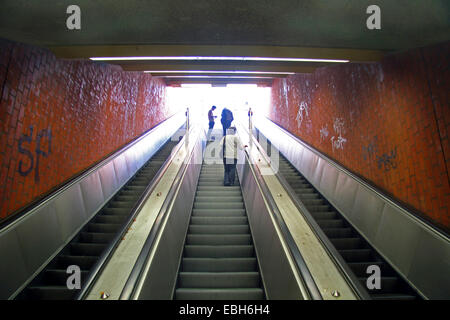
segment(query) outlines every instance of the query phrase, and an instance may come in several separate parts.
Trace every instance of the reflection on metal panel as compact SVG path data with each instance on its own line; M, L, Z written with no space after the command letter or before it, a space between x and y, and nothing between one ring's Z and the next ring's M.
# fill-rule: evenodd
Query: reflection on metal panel
M272 143L317 190L326 196L328 200L394 268L414 287L426 297L432 299L450 299L450 286L448 274L450 267L450 239L425 223L403 208L393 202L381 193L328 158L305 144L291 134L266 118L262 117L254 117L254 125L265 136L270 139Z

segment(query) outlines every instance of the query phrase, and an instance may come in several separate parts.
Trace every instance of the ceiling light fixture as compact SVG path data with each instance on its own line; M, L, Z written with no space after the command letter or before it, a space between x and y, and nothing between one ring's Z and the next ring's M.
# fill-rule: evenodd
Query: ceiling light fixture
M322 59L300 58L288 58L266 57L249 57L211 56L133 56L130 57L91 57L90 59L94 61L131 61L154 60L179 60L202 61L206 60L237 61L267 61L290 62L314 62L337 63L346 63L350 60L332 59Z

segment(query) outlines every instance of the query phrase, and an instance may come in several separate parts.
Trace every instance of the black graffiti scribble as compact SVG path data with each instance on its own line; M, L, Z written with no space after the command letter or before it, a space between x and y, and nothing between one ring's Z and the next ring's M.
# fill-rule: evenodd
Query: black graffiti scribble
M362 146L362 152L364 160L369 160L373 159L376 155L377 151L377 138L375 135L375 141L370 142L367 146Z
M395 147L389 154L385 153L381 156L377 156L377 160L378 168L381 169L384 167L384 171L389 171L392 169L396 169L397 167L396 156L397 158L397 147Z
M39 165L41 156L47 158L51 153L51 139L52 141L51 129L44 129L38 132L36 139L36 147L35 151L36 163L35 162L33 153L22 145L26 143L30 144L32 142L33 130L34 130L33 126L29 126L30 134L28 135L24 134L19 138L18 143L18 151L28 157L30 163L28 168L24 170L22 160L19 161L18 170L19 174L23 176L28 176L34 168L35 170L35 182L39 182ZM41 150L41 143L43 142L43 138L46 138L48 146L47 151Z

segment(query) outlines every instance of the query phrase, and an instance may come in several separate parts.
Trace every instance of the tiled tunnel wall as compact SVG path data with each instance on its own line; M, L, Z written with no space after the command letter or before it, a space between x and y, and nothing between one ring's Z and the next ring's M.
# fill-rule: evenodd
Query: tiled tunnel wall
M151 75L139 73L126 73L111 66L87 61L71 61L57 59L49 50L3 40L0 41L0 220L12 215L86 169L98 162L174 113L165 103L165 84L160 80L152 79Z
M450 149L449 67L450 43L412 50L387 56L377 64L350 64L321 68L312 74L298 75L276 80L272 88L272 101L268 117L304 141L384 191L439 227L450 230L450 189L449 185Z

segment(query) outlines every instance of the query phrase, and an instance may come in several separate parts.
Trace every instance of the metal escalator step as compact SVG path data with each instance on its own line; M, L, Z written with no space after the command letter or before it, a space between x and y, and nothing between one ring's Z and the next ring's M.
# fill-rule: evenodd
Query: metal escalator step
M316 199L306 199L302 200L302 203L306 206L312 206L325 205L326 203L327 202L323 199L320 198Z
M96 233L86 232L82 232L80 236L80 240L83 242L100 243L109 243L114 238L115 234L116 233Z
M106 247L106 244L96 243L71 243L70 246L70 251L72 255L87 256L100 256L100 255Z
M248 234L221 235L215 235L193 234L188 234L186 240L186 244L191 245L251 245L252 241L251 236Z
M95 223L89 223L87 232L111 233L114 233L118 231L120 228L122 224L113 224Z
M27 289L27 294L31 300L73 300L79 290L70 290L65 286L32 286Z
M353 233L351 228L322 228L322 230L326 235L327 237L331 239L334 238L347 237L351 237Z
M192 217L191 220L191 224L194 225L241 225L249 223L247 219L244 215L243 217Z
M249 226L247 225L190 225L188 228L188 233L195 234L246 234L250 232L249 230Z
M360 249L364 244L364 242L358 237L356 238L338 238L330 239L330 240L335 247L335 248L339 250Z
M108 205L108 207L113 208L130 208L134 206L135 205L135 201L122 201L114 200L116 201L111 201Z
M341 219L316 219L316 221L321 228L335 228L344 227L345 225L343 220Z
M294 191L298 194L309 194L316 193L316 191L312 188L297 188L293 187Z
M235 196L239 196L242 198L240 190L226 190L222 191L198 191L196 192L196 196L203 197L220 197L224 196L226 197L231 196L231 197Z
M122 189L120 192L120 195L135 197L139 197L142 193L141 191L131 190Z
M85 270L89 270L95 263L98 259L98 257L92 256L79 256L65 255L61 255L57 257L57 262L55 268L61 269L65 269L66 270L68 266L73 265L78 265L81 269Z
M260 285L259 272L219 272L221 273L213 272L180 272L179 283L179 287L184 288L258 288Z
M47 269L44 273L44 283L48 286L65 286L67 282L67 280L71 274L67 273L67 269ZM83 270L81 270L81 284L86 279L89 273L89 271Z
M188 257L197 258L233 258L254 257L254 247L251 245L194 245L186 245L185 247L184 256L190 258Z
M127 215L130 213L130 209L128 208L108 208L110 207L103 209L101 212L102 215Z
M214 216L221 217L244 216L245 216L245 209L197 209L193 208L192 216L207 216L216 217Z
M245 207L244 206L243 202L219 202L215 201L217 202L194 202L194 208L197 209L242 209Z
M115 201L129 202L133 202L134 203L138 201L139 195L137 194L131 196L129 195L124 195L118 194L120 195L116 196Z
M130 191L136 191L140 192L144 191L146 187L145 186L141 186L137 185L136 186L132 185L128 185L124 187L125 190Z
M128 215L103 215L101 214L94 218L95 222L95 223L106 224L120 224L124 223ZM130 212L131 210L129 209L128 211Z
M386 264L382 262L378 262L374 261L372 262L349 262L348 265L356 276L361 278L363 277L367 277L368 275L367 270L369 266L375 265L379 267L382 275L392 275L390 271L386 269Z
M245 258L191 258L183 257L182 262L182 271L203 272L236 272L257 271L257 261L255 257Z
M213 289L204 289L180 288L176 289L175 296L176 299L185 300L259 300L264 298L264 293L262 289L258 288L243 288Z
M314 219L319 220L333 220L337 218L338 217L335 211L324 211L326 212L320 211L310 211L310 212ZM309 209L308 206L307 208Z
M241 203L244 201L243 200L242 196L229 196L225 195L212 197L206 196L198 196L198 194L195 198L195 202L206 202L210 203L217 202L226 202L230 203L232 202Z
M240 186L237 185L233 186L201 186L199 185L197 189L199 191L218 191L220 192L225 191L229 191L233 190L234 191L239 190L240 192Z
M400 283L399 278L395 277L385 277L381 276L380 283L380 289L368 289L366 285L367 279L367 277L359 278L358 278L361 284L368 290L369 294L376 294L397 293L401 293Z
M302 200L307 199L320 199L320 195L317 193L306 193L300 194L296 193L298 197Z
M373 259L372 254L372 250L368 249L353 249L349 250L338 250L338 251L347 263L348 262L372 261L371 260Z
M331 209L332 208L328 205L307 205L308 210L311 212L325 212Z
M223 180L218 180L216 181L199 181L198 184L199 186L204 187L208 187L213 186L217 187L219 186L223 186Z

